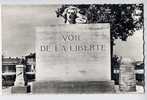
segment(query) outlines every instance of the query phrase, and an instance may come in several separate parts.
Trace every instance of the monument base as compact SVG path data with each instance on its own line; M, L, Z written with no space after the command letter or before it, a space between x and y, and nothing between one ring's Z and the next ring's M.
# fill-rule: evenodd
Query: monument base
M59 81L45 81L47 82L43 81L45 82L34 82L33 85L32 89L32 93L68 93L66 94L70 93L79 94L84 93L88 94L89 93L115 93L114 82L112 81L75 81L71 82Z
M11 93L13 94L18 93L19 94L24 93L28 93L32 91L30 91L31 89L30 85L26 86L13 86L11 89Z

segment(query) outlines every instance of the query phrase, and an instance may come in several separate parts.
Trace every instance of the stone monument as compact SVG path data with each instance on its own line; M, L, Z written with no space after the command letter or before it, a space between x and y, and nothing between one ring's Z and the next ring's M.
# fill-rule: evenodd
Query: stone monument
M121 61L120 69L119 80L119 87L121 92L135 92L136 90L136 86L135 71L135 67L132 63L133 61L129 58L123 58Z
M68 24L60 25L52 25L45 27L38 27L36 31L37 31L36 36L36 81L33 85L33 93L110 93L114 92L114 84L111 80L111 76L110 49L110 25L106 23L107 24L74 24L66 25Z
M16 65L16 73L15 86L24 86L25 82L24 84L24 65Z
M30 86L25 85L24 77L24 73L25 65L16 65L16 77L14 85L11 89L11 92L14 93L28 93L30 90Z

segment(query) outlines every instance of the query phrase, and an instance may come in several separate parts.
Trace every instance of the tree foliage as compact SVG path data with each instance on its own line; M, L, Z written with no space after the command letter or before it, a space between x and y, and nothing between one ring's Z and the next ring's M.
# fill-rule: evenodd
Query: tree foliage
M72 5L80 9L80 13L86 16L87 18L87 24L94 23L110 23L111 33L111 39L114 44L114 42L115 39L120 39L124 41L126 41L128 37L128 36L132 36L135 31L141 29L143 26L143 4L112 4L114 5L107 4L95 5L91 4L93 5ZM71 5L63 5L61 8L57 9L56 14L57 12L57 17L58 17L62 16L64 19L64 15L63 17L62 14L67 7Z

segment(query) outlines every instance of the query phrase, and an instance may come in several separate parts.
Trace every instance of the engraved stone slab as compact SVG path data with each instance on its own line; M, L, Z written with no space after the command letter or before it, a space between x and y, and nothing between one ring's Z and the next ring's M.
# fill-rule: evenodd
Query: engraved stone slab
M37 31L36 36L36 67L36 80L39 81L107 81L111 80L110 55L110 25L108 24L71 24L69 25L65 24L63 25L51 25L47 27L38 27L36 31Z

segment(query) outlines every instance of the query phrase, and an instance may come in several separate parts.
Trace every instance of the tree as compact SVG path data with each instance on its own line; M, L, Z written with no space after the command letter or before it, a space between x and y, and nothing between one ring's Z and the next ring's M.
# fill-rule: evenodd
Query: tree
M87 23L110 23L111 31L111 38L113 45L115 41L113 40L118 39L120 39L124 41L126 41L128 37L128 36L132 36L135 31L141 29L143 26L143 4L109 4L103 4L99 5L72 5L80 9L81 11L79 12L87 17ZM67 7L71 5L63 5L61 8L57 9L56 14L57 12L57 17L58 17L62 16L64 19L64 15L63 17L62 14Z

